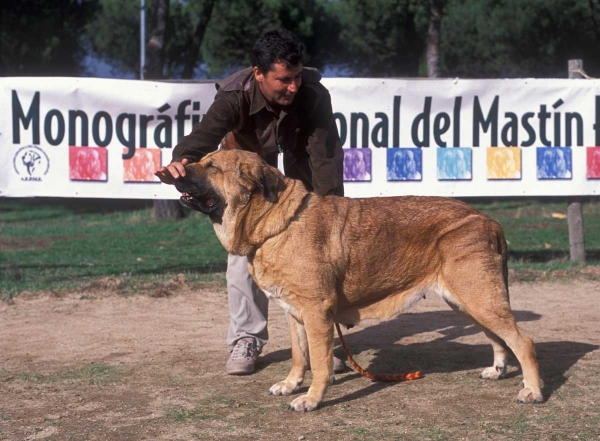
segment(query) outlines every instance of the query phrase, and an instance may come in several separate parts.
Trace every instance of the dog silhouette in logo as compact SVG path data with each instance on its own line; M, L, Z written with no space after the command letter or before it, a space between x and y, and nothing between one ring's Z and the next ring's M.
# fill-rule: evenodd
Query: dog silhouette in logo
M22 162L25 166L29 175L31 176L35 170L36 164L40 162L41 156L36 152L31 150L27 150L22 156Z

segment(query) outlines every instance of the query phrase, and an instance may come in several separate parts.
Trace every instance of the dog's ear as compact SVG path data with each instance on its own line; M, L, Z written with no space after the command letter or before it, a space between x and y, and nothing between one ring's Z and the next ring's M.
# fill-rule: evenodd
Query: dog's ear
M277 202L279 191L286 187L283 179L283 175L278 170L264 163L262 164L252 164L250 165L242 164L239 170L241 180L240 181L243 185L250 193L255 190L259 190L264 198L268 201L273 203Z
M277 202L278 198L278 194L284 182L282 178L281 173L277 170L266 165L262 167L261 179L259 187L264 198L268 201L273 203Z

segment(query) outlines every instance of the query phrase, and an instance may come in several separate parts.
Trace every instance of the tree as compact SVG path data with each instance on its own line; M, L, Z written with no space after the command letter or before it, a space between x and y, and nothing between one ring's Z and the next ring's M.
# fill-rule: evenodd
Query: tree
M526 2L518 0L463 0L449 2L445 10L444 23L444 38L441 44L443 56L443 71L450 76L479 78L510 77L566 77L567 60L573 58L585 59L587 69L594 70L600 68L600 43L597 19L597 0L533 0Z
M157 80L163 78L163 73L165 60L166 46L168 39L168 28L170 0L154 0L153 5L153 12L152 29L150 37L146 45L147 63L144 67L145 74L145 78ZM155 219L178 219L184 217L184 213L183 206L176 200L153 200L153 214Z
M52 1L34 0L3 0L0 18L0 75L7 76L76 76L84 71L83 60L86 54L84 41L81 37L85 23L89 21L97 9L98 0L56 0Z
M210 22L216 0L205 0L200 6L198 13L198 21L195 28L195 31L189 40L186 46L189 47L189 54L185 57L183 70L181 76L184 79L193 79L194 71L200 59L200 49L202 45L206 31Z
M145 74L145 78L150 79L164 79L163 73L165 61L166 46L168 39L167 29L169 16L169 10L170 0L153 0L153 19L150 37L146 45L146 66L143 66Z
M251 50L256 39L268 28L280 26L279 15L280 1L250 0L219 0L215 6L211 20L206 32L205 41L201 52L210 77L220 77L230 72L251 65Z
M330 17L338 17L342 29L339 35L337 54L332 56L331 60L349 70L353 76L376 76L381 77L404 76L417 76L420 72L420 62L424 54L426 25L428 17L426 3L416 0L374 0L367 2L359 0L342 0L335 2L329 2L327 6Z
M441 31L442 13L444 4L442 0L430 0L430 11L428 32L427 41L427 50L426 54L427 62L427 76L431 78L438 78L440 75L440 41Z
M99 9L93 20L86 24L85 29L86 37L90 43L91 48L96 56L122 72L132 73L139 79L140 65L140 0L100 0ZM149 1L147 16L152 16L152 5Z

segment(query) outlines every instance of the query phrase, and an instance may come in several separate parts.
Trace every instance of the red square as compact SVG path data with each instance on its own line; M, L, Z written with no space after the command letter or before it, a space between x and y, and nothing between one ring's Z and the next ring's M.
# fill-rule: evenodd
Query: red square
M160 182L158 178L153 173L161 167L161 150L157 148L137 148L132 158L123 161L124 167L124 171L123 182ZM123 149L123 153L127 153L127 149Z
M600 179L600 147L587 147L587 178L592 179Z
M71 180L96 181L107 181L107 150L103 147L93 147L69 146L69 175Z

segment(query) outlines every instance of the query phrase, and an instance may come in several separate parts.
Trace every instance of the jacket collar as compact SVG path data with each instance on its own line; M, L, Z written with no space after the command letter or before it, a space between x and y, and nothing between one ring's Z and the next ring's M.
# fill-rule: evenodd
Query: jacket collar
M249 114L253 115L259 112L264 108L278 116L280 112L274 109L265 98L260 88L259 84L255 79L253 74L248 81L249 86L248 90L250 99L250 105ZM287 114L291 113L293 109L295 109L298 98L303 86L302 84L295 98L290 105L280 109Z
M249 81L250 85L249 89L250 105L249 114L253 115L259 112L266 107L268 111L275 112L270 105L269 105L261 91L258 83L255 79L253 74Z

